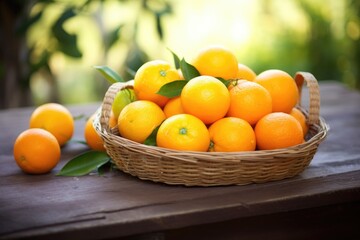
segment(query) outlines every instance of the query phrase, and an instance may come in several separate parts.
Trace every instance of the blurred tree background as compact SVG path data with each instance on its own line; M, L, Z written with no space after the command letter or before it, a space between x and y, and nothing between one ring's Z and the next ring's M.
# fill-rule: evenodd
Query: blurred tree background
M299 71L310 71L319 80L333 80L340 81L352 88L360 89L360 0L331 0L327 1L315 0L249 0L200 0L196 1L188 0L177 1L172 0L2 0L0 3L0 80L0 108L5 108L34 105L52 101L68 104L100 101L109 85L93 67L97 65L107 65L126 79L131 79L134 72L145 62L151 59L163 59L173 62L169 48L180 56L190 60L198 49L209 44L223 44L235 52L240 62L249 66L257 73L270 68L282 69L292 75Z

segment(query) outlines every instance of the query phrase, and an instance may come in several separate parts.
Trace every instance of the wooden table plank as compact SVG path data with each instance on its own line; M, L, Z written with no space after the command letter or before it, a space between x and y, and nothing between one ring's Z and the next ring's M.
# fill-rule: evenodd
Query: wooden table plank
M122 188L116 190L112 187L104 188L98 187L103 184L107 184L111 186L111 182L88 177L92 181L84 180L84 184L76 187L71 186L70 189L82 189L82 191L76 190L62 189L68 193L64 196L43 193L37 198L31 198L32 203L22 203L23 207L14 209L7 215L7 219L15 219L22 215L21 223L32 228L24 229L20 233L12 236L41 234L55 232L51 239L61 239L77 234L81 235L85 228L87 233L92 232L91 236L99 236L95 234L100 232L107 237L123 236L143 232L185 227L198 224L200 219L202 224L253 216L270 214L337 204L339 199L343 202L360 201L360 191L354 191L352 186L360 182L360 171L355 171L341 175L337 174L329 176L324 183L323 178L313 178L305 182L300 179L248 186L218 187L209 189L205 188L198 188L172 187L146 182L144 189L143 183L138 180L129 179L138 190L124 196L127 190ZM344 178L347 182L339 188L339 182L344 182ZM91 239L87 234L80 239ZM92 184L96 184L96 187L88 187ZM60 190L56 187L54 193ZM78 195L71 198L71 194ZM179 199L179 195L186 196ZM18 228L19 222L15 222ZM35 228L41 226L40 230Z
M32 108L4 110L0 112L0 126L4 127L0 138L0 238L22 238L29 237L59 239L69 238L82 239L94 239L117 238L124 236L168 231L169 236L175 237L175 230L189 229L194 232L194 226L221 226L229 221L244 221L267 216L285 216L283 214L335 206L352 206L360 200L360 123L360 111L358 107L360 100L359 92L349 90L337 83L327 82L320 86L322 96L321 113L331 128L327 139L321 145L310 166L299 176L289 179L270 183L241 186L211 187L193 187L173 186L141 180L118 171L107 172L104 176L60 177L54 175L71 157L86 150L86 146L74 142L67 145L62 149L62 160L52 173L37 176L24 174L17 167L12 156L12 146L17 134L26 129ZM74 115L89 115L97 109L99 103L69 107ZM84 120L77 120L74 139L82 139Z

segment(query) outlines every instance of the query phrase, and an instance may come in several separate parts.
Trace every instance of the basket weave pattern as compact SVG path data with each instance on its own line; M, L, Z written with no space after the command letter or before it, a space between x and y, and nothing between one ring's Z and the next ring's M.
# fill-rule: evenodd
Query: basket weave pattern
M320 97L318 83L312 74L304 72L298 72L295 77L301 97L302 84L305 80L309 89L310 104L308 113L299 103L297 107L306 115L309 129L305 142L299 145L283 149L260 151L223 153L219 152L204 152L182 151L168 149L140 144L121 137L116 127L111 129L108 124L112 105L116 93L125 88L132 88L130 84L116 83L111 86L105 95L102 106L97 117L94 122L95 129L102 137L108 154L119 169L141 179L170 184L179 184L189 186L241 185L279 180L292 177L299 174L309 165L315 154L319 145L325 138L329 128L319 114L320 108Z

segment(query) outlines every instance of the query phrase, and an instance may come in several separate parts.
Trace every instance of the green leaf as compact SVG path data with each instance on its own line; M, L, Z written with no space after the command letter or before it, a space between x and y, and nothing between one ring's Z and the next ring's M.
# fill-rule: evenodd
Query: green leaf
M78 115L74 115L73 117L74 121L84 119L86 119L88 117L84 114L80 114Z
M163 96L170 98L175 97L180 95L183 88L187 83L187 81L183 80L176 80L163 85L157 93Z
M156 146L156 138L158 130L161 124L160 125L156 127L144 142L145 145L154 146Z
M143 49L135 42L133 42L129 48L125 59L125 63L124 63L126 70L127 68L131 69L136 72L142 65L148 61L149 61L149 57ZM129 74L128 73L127 79L133 79L133 76Z
M174 61L174 62L176 69L179 69L180 67L180 59L173 51L168 48L168 49L172 54Z
M68 162L64 166L57 175L60 176L82 176L88 174L93 171L97 169L110 161L110 159L106 152L96 151L89 151L75 157Z
M42 18L43 11L39 11L38 13L33 16L29 17L20 22L20 24L16 29L16 33L19 34L23 35L30 27L40 20L41 16Z
M94 68L98 70L105 78L105 79L111 84L118 82L125 82L125 80L119 75L117 73L107 66L94 66Z
M72 35L74 36L74 41L72 41L76 44L72 44L67 46L63 44L60 45L59 50L63 52L65 54L71 57L76 58L81 58L82 56L82 54L78 48L77 49L76 43L77 39L76 41L77 36L76 35Z
M76 14L74 10L75 9L69 8L65 10L52 27L52 32L54 36L58 41L58 44L59 50L71 57L78 58L82 57L82 54L77 46L77 36L74 34L68 34L63 27L64 23L69 19L77 15Z
M155 13L156 27L158 35L161 41L162 39L163 41L164 35L162 24L162 19L161 21L162 14L158 13Z
M86 8L90 5L93 0L86 0L83 4L78 7L79 11L84 11L85 13L87 9Z
M215 77L220 81L227 87L231 84L231 80L226 80L220 77Z
M71 139L67 142L70 143L77 143L82 144L88 146L87 142L85 140Z
M186 62L184 58L180 61L180 68L186 81L188 81L195 77L200 76L200 74L198 70L192 65Z
M105 48L107 52L114 44L119 38L119 34L121 29L123 26L123 24L121 24L111 31L106 35L105 44Z
M128 67L127 66L126 71L132 78L133 80L136 74L136 71Z
M108 162L100 166L97 170L97 174L100 175L100 176L105 174L105 172L112 170L113 164L111 161Z
M36 63L35 61L31 63L30 64L30 72L31 74L36 72L40 70L42 68L47 66L52 53L51 53L46 50L45 49L39 57L38 56ZM33 48L29 51L33 52L34 50L34 48Z

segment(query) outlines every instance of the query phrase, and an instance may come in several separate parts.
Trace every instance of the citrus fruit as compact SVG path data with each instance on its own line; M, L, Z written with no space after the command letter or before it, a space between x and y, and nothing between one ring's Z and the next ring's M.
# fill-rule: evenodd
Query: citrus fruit
M93 125L93 121L96 115L94 113L86 122L84 129L84 137L86 142L91 149L99 151L105 151L105 149L103 141L99 134L96 131Z
M236 77L236 79L244 79L249 81L253 81L255 79L256 75L256 74L251 68L244 64L239 63L238 66L238 71Z
M230 105L230 96L229 92L227 88L222 82L215 78L210 76L199 76L190 80L183 88L180 96L183 109L185 113L191 114L197 117L201 120L206 124L210 124L223 117L224 117L227 112Z
M163 110L166 116L166 118L170 118L168 117L178 114L184 113L181 102L181 98L180 97L177 97L170 99L164 107L164 109Z
M208 130L205 124L199 119L194 116L187 114L178 114L166 119L160 126L158 130L156 140L157 146L172 149L178 150L199 151L207 151L210 143L210 139Z
M67 141L71 139L74 131L74 121L72 116L68 109L62 105L57 103L46 103L36 108L33 112L30 118L29 124L30 128L42 128L48 131L54 135L58 141L62 147Z
M209 128L210 137L211 141L210 147L210 151L221 152L249 151L252 151L256 149L256 139L254 131L250 124L246 121L242 119L233 117L227 117L219 120L213 123Z
M116 118L114 113L112 112L114 111L111 111L109 119L109 127L111 128L116 127L118 122L118 118Z
M273 106L272 111L275 112L281 112L290 113L293 107L297 104L299 97L298 89L296 84L293 78L287 73L281 70L271 69L272 70L267 70L261 73L256 77L254 81L258 83L264 87L268 90L272 97L272 102Z
M216 45L210 45L200 50L193 60L192 65L198 70L201 75L206 75L216 77L220 77L227 80L235 78L238 71L238 62L236 57L233 52L226 48L222 46Z
M289 147L303 143L304 139L303 136L303 132L300 123L292 116L286 113L280 112L275 112L267 115L260 119L256 125L255 131L257 146L258 150L268 150L284 148Z
M163 107L169 99L167 97L157 94L161 87L167 83L180 79L181 77L176 69L171 67L169 63L165 61L161 60L154 60L145 63L138 69L135 75L134 80L134 89L137 99L142 100L148 100L156 103L161 107Z
M237 117L245 120L251 124L251 125L255 125L258 120L264 116L272 112L272 99L270 93L263 87L259 84L250 81L244 80L239 80L238 83L229 90L231 100L229 109L226 115L232 117Z
M121 90L115 95L114 100L112 106L112 112L114 113L114 117L117 118L124 107L131 102L135 101L136 99L135 94L133 89L127 88L125 88Z
M139 100L131 103L124 107L119 116L118 121L118 127L120 135L125 138L129 139L136 142L143 143L156 127L160 125L163 120L165 119L165 115L161 108L156 104L150 101L143 100Z
M46 173L52 170L58 163L60 159L61 153L60 147L58 142L56 138L49 132L43 129L37 128L32 128L21 132L15 141L13 152L14 158L17 164L24 172L32 174L41 174Z
M307 124L305 115L298 109L297 108L293 108L290 113L290 115L296 118L299 122L303 130L304 137L307 134L308 130L308 124Z

